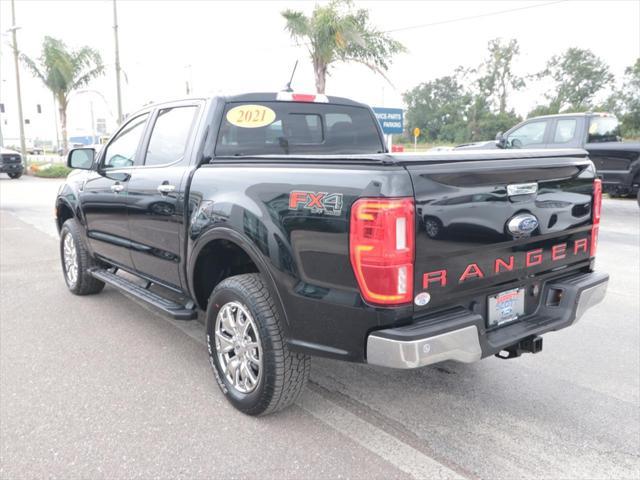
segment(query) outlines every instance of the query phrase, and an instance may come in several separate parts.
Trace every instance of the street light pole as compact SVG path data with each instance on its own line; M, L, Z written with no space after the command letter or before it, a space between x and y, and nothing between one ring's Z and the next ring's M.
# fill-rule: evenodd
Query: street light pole
M118 32L117 11L116 0L113 0L114 31L115 45L115 62L116 76L117 98L117 109L118 113L117 120L119 126L122 122L122 116L121 93L120 73L121 69L120 67L119 48Z
M28 170L28 166L24 128L24 123L22 106L21 89L19 69L19 54L16 31L19 28L16 26L15 13L15 5L14 0L11 0L12 18L12 25L11 29L12 33L13 47L16 81L17 100L19 123L20 141L21 153L25 168L25 174Z

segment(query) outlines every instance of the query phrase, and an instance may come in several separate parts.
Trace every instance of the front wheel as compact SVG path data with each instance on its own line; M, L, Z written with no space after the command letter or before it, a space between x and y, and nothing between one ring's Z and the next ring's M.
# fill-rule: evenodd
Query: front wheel
M60 232L60 250L62 266L65 281L70 291L77 295L86 295L98 293L104 288L104 283L91 276L89 269L98 265L91 256L84 243L80 232L80 228L76 219L68 219L63 225Z
M22 175L24 173L20 172L16 172L12 173L8 173L8 176L12 179L19 179Z
M310 360L308 356L290 351L285 340L280 320L272 298L259 274L244 274L224 279L214 290L209 301L206 325L208 351L215 378L220 388L234 407L248 415L264 415L281 410L294 403L303 391L310 373Z

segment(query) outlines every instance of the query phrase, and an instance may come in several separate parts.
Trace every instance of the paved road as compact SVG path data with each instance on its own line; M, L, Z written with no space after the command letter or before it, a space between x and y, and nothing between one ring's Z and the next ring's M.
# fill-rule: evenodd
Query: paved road
M469 365L450 362L414 371L400 371L314 359L310 385L299 404L279 415L256 419L237 413L226 403L212 379L203 343L203 327L197 322L172 322L108 287L101 295L81 298L67 293L59 267L56 232L52 222L52 203L59 181L29 178L13 181L0 177L0 478L164 478L249 477L264 478L475 478L500 479L527 478L640 478L640 210L634 201L605 200L598 266L612 276L608 298L573 328L545 336L545 352L506 362L493 358Z

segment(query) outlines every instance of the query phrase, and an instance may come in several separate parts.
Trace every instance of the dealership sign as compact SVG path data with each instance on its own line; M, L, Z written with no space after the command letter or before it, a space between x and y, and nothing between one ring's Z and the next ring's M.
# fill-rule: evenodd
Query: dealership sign
M403 133L403 109L372 107L377 119L381 126L384 134L399 134Z

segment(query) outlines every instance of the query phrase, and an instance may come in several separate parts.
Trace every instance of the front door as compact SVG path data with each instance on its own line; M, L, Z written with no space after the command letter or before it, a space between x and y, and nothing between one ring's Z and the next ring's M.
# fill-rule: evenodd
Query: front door
M146 126L149 115L145 113L132 119L124 125L99 155L97 171L92 173L86 181L80 193L80 199L87 226L87 234L91 248L96 255L114 264L126 267L132 267L130 248L127 203L127 188Z
M534 120L523 124L507 134L506 136L508 148L545 148L545 143L546 133L550 122L546 119L542 120Z
M199 108L198 104L181 103L169 107L158 109L151 120L151 126L143 146L142 165L134 169L128 185L128 204L130 237L133 247L131 251L135 269L141 274L171 286L180 287L180 262L182 255L183 235L185 231L184 218L184 205L186 181L188 177L192 138L195 122Z

